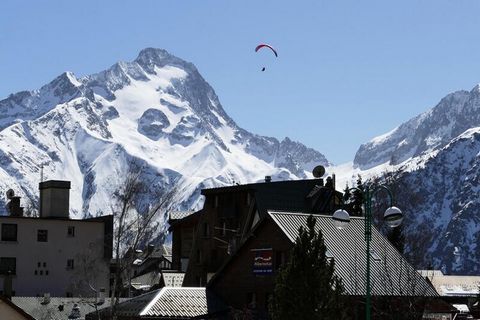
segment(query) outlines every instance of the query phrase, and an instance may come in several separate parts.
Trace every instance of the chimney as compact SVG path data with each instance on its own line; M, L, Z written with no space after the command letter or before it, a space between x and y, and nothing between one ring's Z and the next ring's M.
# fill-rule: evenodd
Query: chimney
M19 217L23 216L23 212L24 208L22 207L20 207L20 201L21 197L16 196L12 196L11 198L10 196L10 200L7 205L8 210L11 216Z
M267 183L271 182L272 179L271 176L265 176L265 183Z
M105 303L105 288L100 288L98 295L98 302L96 303L101 304Z
M148 256L154 251L155 247L155 245L151 244L150 243L147 247L147 256Z
M50 293L44 293L42 302L40 303L45 304L49 304L50 302Z
M69 218L69 191L71 186L70 181L50 180L39 183L40 197L40 218L49 218L53 217L60 218Z

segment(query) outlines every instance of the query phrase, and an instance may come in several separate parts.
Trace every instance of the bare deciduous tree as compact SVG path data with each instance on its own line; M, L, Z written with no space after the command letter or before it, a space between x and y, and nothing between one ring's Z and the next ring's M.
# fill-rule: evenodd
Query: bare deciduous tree
M172 204L176 191L175 183L168 191L161 190L157 191L149 190L142 180L144 174L142 167L133 162L129 164L129 171L126 175L124 182L119 189L114 194L115 203L112 205L111 209L114 216L114 244L115 270L113 276L113 284L111 298L111 315L114 320L116 316L116 308L119 302L120 293L119 290L125 283L130 287L130 280L132 269L132 265L136 258L136 253L142 248L154 240L159 244L164 241L165 234L157 231L164 226L159 223L166 220L166 212ZM155 204L147 205L140 203L139 198L148 193L154 193L156 200ZM160 213L164 215L159 217Z

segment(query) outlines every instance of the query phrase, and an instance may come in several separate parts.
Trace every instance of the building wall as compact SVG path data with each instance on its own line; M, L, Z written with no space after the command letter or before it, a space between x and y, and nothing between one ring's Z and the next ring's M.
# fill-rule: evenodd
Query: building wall
M253 292L255 295L255 303L257 310L266 310L266 306L268 302L268 296L273 292L276 274L281 264L287 260L289 251L292 247L292 243L287 238L270 219L266 219L255 231L254 236L248 240L222 272L221 274L217 275L218 278L212 281L211 289L231 306L237 309L244 309L251 301ZM271 274L260 275L253 272L253 267L255 254L255 250L271 248L273 261L272 265L273 271Z
M205 286L208 280L220 267L225 262L229 256L228 252L234 252L236 247L240 242L243 229L254 200L248 190L238 192L224 192L207 195L202 213L199 218L194 234L194 241L191 252L187 270L184 282L184 286ZM176 238L174 238L174 247L175 243Z
M181 224L172 227L172 269L177 270L184 272L186 271L185 265L182 269L182 260L189 259L192 250L194 234L195 227L194 223L190 223L185 225Z
M97 289L109 287L109 254L104 254L104 239L105 235L104 222L100 221L95 221L56 219L9 217L0 217L0 223L17 224L17 241L0 241L0 257L16 257L16 273L12 278L13 290L16 296L34 296L48 293L52 296L64 296L68 294L79 295L92 295L92 290L88 288L86 280ZM39 229L48 230L48 242L37 242L37 234ZM75 228L74 236L68 236L67 231L70 226ZM73 269L66 266L69 259L73 259ZM0 277L0 290L3 290L3 277Z

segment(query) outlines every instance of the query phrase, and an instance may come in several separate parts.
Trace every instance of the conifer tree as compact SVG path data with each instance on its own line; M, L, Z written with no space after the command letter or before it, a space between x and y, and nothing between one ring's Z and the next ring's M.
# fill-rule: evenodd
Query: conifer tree
M344 295L344 289L340 278L334 275L334 261L326 258L326 248L321 231L316 233L314 228L317 220L312 216L308 216L307 228L300 227L297 239L288 261L278 274L274 291L270 304L270 314L273 320L286 320L297 319L301 320L328 319L340 320L345 318Z
M354 190L352 194L353 195L353 199L351 201L351 207L349 211L348 211L351 216L363 216L363 204L364 198L363 193L364 187L361 176L359 175L358 175L356 188L359 190Z
M353 197L351 193L350 190L348 183L347 183L343 192L343 199L344 209L348 212L350 212L352 208L351 203L352 205Z

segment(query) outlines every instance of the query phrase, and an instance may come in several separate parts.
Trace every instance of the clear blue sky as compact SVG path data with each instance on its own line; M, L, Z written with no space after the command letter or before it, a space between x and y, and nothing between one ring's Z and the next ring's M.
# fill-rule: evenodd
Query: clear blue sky
M38 88L64 71L73 71L78 77L103 70L119 60L132 60L143 47L159 47L195 64L206 79L215 89L227 113L241 126L255 133L281 138L288 136L322 152L333 162L340 163L352 160L359 145L433 106L447 93L461 89L469 90L480 81L480 0L412 0L394 1L344 0L280 1L253 0L231 1L220 0L122 1L41 1L1 0L0 5L0 99L21 90ZM254 46L261 42L268 42L277 48L280 58L274 59L264 53L254 54ZM264 64L267 72L259 72Z

